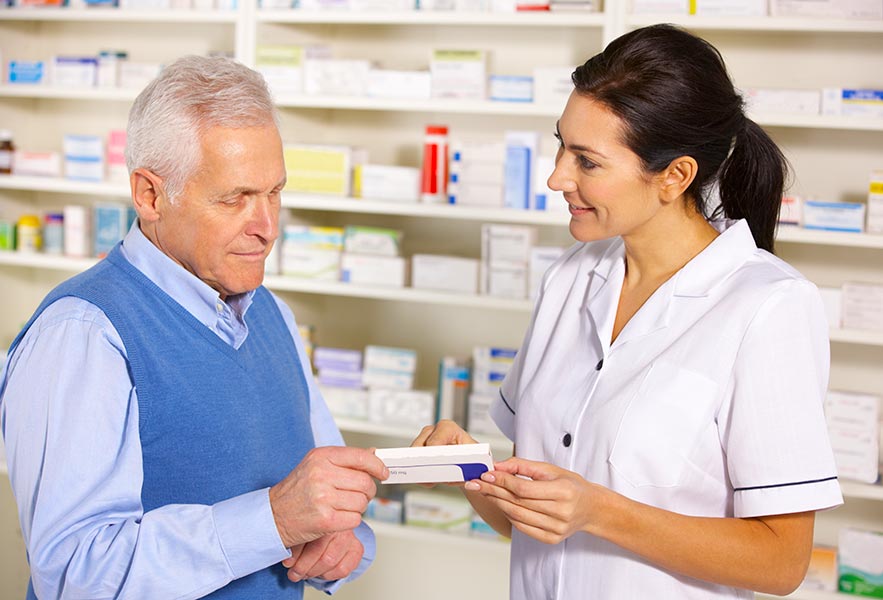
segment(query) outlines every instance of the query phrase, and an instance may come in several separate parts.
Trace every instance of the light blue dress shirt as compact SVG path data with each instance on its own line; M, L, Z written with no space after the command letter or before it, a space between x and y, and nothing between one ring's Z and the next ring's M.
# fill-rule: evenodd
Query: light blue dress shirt
M143 479L137 393L127 372L125 347L106 315L93 304L69 296L50 305L34 323L0 373L0 422L5 440L10 476L29 557L33 587L40 599L67 598L199 598L238 578L274 564L290 556L276 529L266 487L212 505L169 505L144 513L140 498ZM249 334L243 318L251 303L253 291L221 300L217 292L166 256L141 233L137 220L123 241L122 252L132 264L228 344L238 349ZM317 387L291 311L279 298L275 299L293 337L309 386L312 428L316 446L345 444ZM360 565L346 580L331 582L314 578L306 583L329 593L366 570L375 556L375 538L364 522L355 532L366 550ZM48 374L44 365L54 365Z

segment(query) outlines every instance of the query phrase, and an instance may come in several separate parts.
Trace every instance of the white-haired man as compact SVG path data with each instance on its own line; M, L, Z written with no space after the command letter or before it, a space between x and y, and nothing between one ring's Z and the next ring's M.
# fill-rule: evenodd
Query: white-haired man
M278 235L279 198L286 178L275 109L260 75L231 60L186 57L168 66L137 98L129 114L127 158L133 203L139 217L121 244L96 266L62 284L48 295L13 343L0 382L0 413L12 480L31 568L28 598L187 598L288 599L302 597L304 581L328 592L364 571L374 557L374 537L360 517L376 490L373 478L384 479L389 472L368 449L346 448L317 389L290 309L262 286L265 259Z

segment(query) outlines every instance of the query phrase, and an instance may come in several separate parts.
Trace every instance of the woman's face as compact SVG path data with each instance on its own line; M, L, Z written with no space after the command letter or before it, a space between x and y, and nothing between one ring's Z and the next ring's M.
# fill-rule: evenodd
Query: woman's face
M549 188L563 192L571 214L570 232L577 241L591 241L632 234L652 219L662 205L658 195L660 178L644 173L639 157L622 142L623 122L603 104L573 91L558 123L559 146L555 168L548 181Z

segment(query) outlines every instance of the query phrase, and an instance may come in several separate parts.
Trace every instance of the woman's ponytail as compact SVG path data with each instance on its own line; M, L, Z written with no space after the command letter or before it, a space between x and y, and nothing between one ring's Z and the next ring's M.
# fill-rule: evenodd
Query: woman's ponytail
M789 170L786 158L778 147L761 127L746 117L743 127L736 135L732 151L721 167L718 184L720 197L720 207L727 218L746 220L758 247L773 253L775 233L784 189Z

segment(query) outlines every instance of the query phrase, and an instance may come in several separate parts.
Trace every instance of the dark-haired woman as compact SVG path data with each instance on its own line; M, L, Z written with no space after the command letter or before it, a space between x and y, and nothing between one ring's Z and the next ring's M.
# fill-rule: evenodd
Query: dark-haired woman
M766 134L746 116L719 54L709 43L672 26L653 26L625 34L574 72L575 88L558 123L559 151L549 186L562 191L573 215L569 229L578 242L547 272L529 330L490 415L516 446L516 456L463 487L475 507L492 526L513 538L510 594L515 599L673 599L750 598L755 590L784 595L797 587L806 572L813 539L814 512L843 503L822 410L829 365L826 319L816 287L771 252L786 171L784 156ZM449 421L421 431L415 445L467 443L473 439ZM713 188L721 201L715 212L705 202Z

